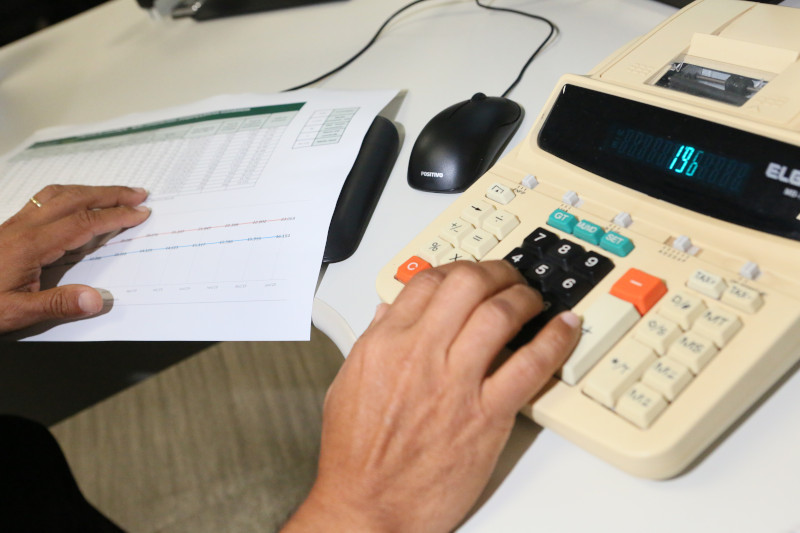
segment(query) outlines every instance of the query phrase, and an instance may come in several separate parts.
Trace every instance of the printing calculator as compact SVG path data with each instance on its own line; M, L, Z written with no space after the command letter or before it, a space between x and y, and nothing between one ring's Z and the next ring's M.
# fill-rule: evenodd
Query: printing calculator
M507 260L543 295L546 311L525 326L510 344L511 349L528 341L547 320L563 309L572 309L583 319L580 343L543 393L522 410L525 415L612 464L638 477L666 479L682 473L800 359L800 104L800 9L731 0L700 0L684 8L655 29L611 56L587 75L563 75L526 138L499 161L394 257L380 272L376 284L381 299L390 303L417 271L454 261Z

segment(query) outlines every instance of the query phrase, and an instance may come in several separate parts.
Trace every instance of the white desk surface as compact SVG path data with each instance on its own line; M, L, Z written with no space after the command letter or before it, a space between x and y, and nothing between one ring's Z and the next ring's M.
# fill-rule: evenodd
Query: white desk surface
M9 151L40 127L103 120L127 113L170 106L222 93L275 92L315 77L359 50L388 15L407 0L356 0L200 23L190 20L154 22L130 0L113 0L78 17L0 49L0 153ZM461 532L655 532L795 533L800 531L800 426L795 415L800 399L800 376L795 371L694 469L671 481L656 482L637 479L618 471L550 432L521 419L479 509L461 527ZM454 197L412 191L404 179L411 145L426 121L440 110L479 91L495 96L503 91L547 31L545 25L523 17L481 10L468 0L432 0L403 14L368 52L355 63L320 86L339 89L401 88L409 90L395 118L405 129L405 144L359 250L350 260L327 267L319 287L314 322L345 350L367 325L378 302L374 287L375 275L400 246L424 228ZM566 72L584 73L615 50L668 17L675 9L651 0L505 0L494 4L522 9L549 17L561 27L560 39L537 59L511 97L526 108L526 117L511 146L523 138L559 76Z

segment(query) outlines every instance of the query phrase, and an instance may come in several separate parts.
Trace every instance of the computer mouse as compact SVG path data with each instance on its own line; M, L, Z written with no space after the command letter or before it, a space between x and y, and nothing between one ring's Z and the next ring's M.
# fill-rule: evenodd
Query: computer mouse
M524 113L522 107L512 100L502 97L489 97L482 93L477 93L472 98L449 107L432 118L424 127L416 140L411 152L408 170L408 182L411 187L425 191L451 193L462 192L487 171L496 160L521 123Z

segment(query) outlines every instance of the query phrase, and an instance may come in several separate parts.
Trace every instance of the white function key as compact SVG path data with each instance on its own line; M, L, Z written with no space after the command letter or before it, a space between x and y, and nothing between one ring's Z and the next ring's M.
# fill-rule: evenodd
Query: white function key
M476 262L476 259L471 255L465 251L460 248L451 248L448 253L446 257L442 260L442 264L452 263L458 261L467 261Z
M490 215L496 208L487 202L481 200L477 200L469 203L461 212L461 217L468 222L477 227L481 226L484 219Z
M533 189L540 184L537 179L534 175L528 174L522 180L522 185L529 189Z
M479 260L483 258L487 253L497 245L499 241L490 233L482 229L474 229L462 242L462 249Z
M753 313L760 309L763 304L763 300L761 294L754 289L738 283L732 282L728 286L725 292L722 294L721 301L727 304L749 313Z
M710 273L701 269L697 269L688 280L687 285L690 288L715 299L719 299L726 288L726 283L720 276Z
M483 222L482 228L492 233L500 240L504 238L515 228L519 225L519 219L513 214L504 210L496 210L488 217Z
M475 228L471 224L460 218L457 218L452 220L440 230L439 236L446 240L454 246L459 247L465 236Z
M511 188L498 183L493 183L488 189L486 193L487 198L504 205L508 203L515 198L515 194Z
M692 247L691 239L688 236L682 235L674 239L672 246L675 249L688 254Z
M443 239L435 239L426 243L424 247L419 250L419 256L435 267L443 263L446 257L453 248L450 244Z
M689 383L694 377L687 367L667 357L663 357L652 364L645 372L642 378L642 382L660 393L669 401L674 401L678 395Z
M632 218L630 214L626 212L620 212L613 218L613 223L621 227L626 228L630 226L633 222Z
M616 412L642 429L647 429L663 410L667 407L667 403L663 397L656 391L646 385L640 383L636 383L622 395L616 407Z
M700 335L693 331L688 331L679 337L668 349L667 356L675 360L688 367L694 374L698 374L718 352L717 348L711 340Z
M745 278L750 280L754 280L758 278L761 273L760 269L759 264L749 261L740 268L739 273Z
M679 326L675 323L659 315L651 315L640 322L634 332L634 338L654 349L660 355L664 355L670 344L679 337L682 332Z
M586 311L583 317L581 338L569 358L564 364L560 371L561 379L569 385L575 385L629 329L639 320L640 316L632 304L608 294L602 294Z
M569 190L562 196L562 202L568 205L575 207L580 206L581 202L579 195L575 191Z
M583 392L607 407L613 408L621 394L637 381L643 373L657 358L656 354L648 347L634 340L626 340L615 347L603 358L587 376L586 381L583 387Z
M676 292L663 299L661 305L658 310L659 314L677 323L684 329L689 329L696 319L706 308L704 302L698 297L686 292Z
M712 340L720 348L725 346L730 340L741 328L742 324L738 317L734 314L720 309L708 309L702 313L694 325L693 330L697 333Z

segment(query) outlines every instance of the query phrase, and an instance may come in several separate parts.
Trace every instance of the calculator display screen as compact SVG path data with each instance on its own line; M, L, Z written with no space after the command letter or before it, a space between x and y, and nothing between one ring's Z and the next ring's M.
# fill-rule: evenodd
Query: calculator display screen
M539 132L538 143L543 150L596 175L657 198L719 219L800 241L800 147L673 111L573 85L565 85Z

